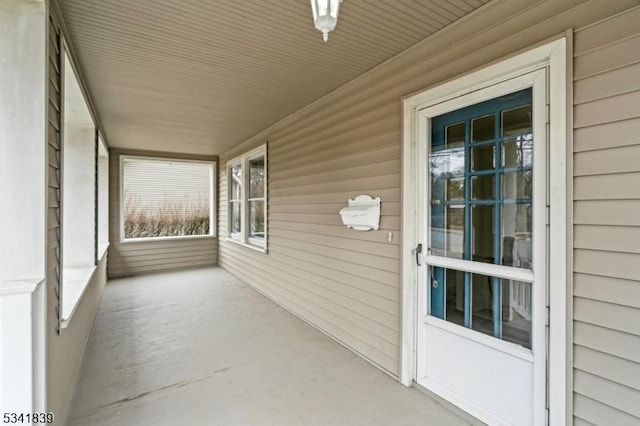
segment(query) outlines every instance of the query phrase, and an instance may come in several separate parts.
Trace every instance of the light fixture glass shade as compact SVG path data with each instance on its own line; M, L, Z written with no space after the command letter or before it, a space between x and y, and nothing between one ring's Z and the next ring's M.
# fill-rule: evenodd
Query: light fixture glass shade
M325 42L328 40L328 34L335 29L338 17L339 7L342 0L311 0L315 28L323 33L323 38Z

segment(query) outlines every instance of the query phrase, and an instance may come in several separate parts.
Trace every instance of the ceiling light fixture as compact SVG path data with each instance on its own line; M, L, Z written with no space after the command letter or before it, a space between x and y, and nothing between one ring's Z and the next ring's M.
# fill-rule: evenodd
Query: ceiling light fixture
M323 33L323 39L326 43L328 39L329 33L335 29L338 18L339 7L342 0L311 0L315 28Z

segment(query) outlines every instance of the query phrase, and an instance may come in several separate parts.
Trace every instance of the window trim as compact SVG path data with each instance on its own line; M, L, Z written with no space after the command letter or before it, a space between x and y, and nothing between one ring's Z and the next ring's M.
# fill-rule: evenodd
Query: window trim
M110 153L109 148L105 142L99 129L96 129L96 176L96 212L95 219L96 231L95 235L96 249L96 264L97 266L106 253L110 245L109 220L109 171ZM101 159L106 159L106 175L101 173ZM106 200L106 204L100 202ZM103 196L107 197L103 200ZM101 225L106 225L106 228Z
M226 169L227 189L227 218L226 241L234 243L260 252L267 253L268 241L268 165L267 144L265 143L247 152L228 161ZM250 177L248 171L250 161L263 156L264 160L265 175L264 180L264 196L259 198L264 200L264 239L250 237L248 229L250 225L248 211L249 197L247 189ZM240 201L240 213L241 229L240 233L231 233L231 226L232 219L231 210L232 203L237 203L237 200L231 200L231 169L240 165L242 172L242 183Z
M244 162L242 157L227 163L227 179L228 183L227 194L227 209L228 213L227 228L227 238L229 238L236 242L240 243L244 240L243 236L244 210L244 197L245 185ZM231 179L232 169L240 165L242 180L240 190L240 199L232 199L230 196L231 192ZM231 208L234 203L240 203L240 232L232 232L231 221L232 221Z
M119 224L118 239L120 244L130 244L163 241L170 241L200 239L213 238L217 238L217 205L216 201L217 173L217 161L181 158L147 155L119 154L118 163L118 189L119 193L118 200L119 204L118 209ZM127 160L137 160L160 161L191 163L199 163L211 165L210 200L209 204L210 216L209 234L203 235L168 236L156 237L124 238L124 165Z
M94 248L92 261L80 267L65 265L65 250L69 242L65 240L64 231L66 227L65 222L66 211L69 207L65 201L65 178L68 173L68 165L65 165L65 151L68 150L67 143L67 138L65 130L67 126L66 119L67 92L68 87L65 82L68 72L72 76L80 90L84 104L90 116L90 126L85 126L94 130L93 152L94 172L96 165L96 142L95 137L98 127L88 98L67 41L61 31L59 35L60 41L60 127L59 136L61 141L59 154L60 158L59 169L60 176L59 189L59 225L60 229L59 244L59 255L58 266L60 270L58 286L58 334L68 327L90 284L98 267L95 257L96 224L97 219L96 198L97 179L94 174L93 209L93 231L92 244Z

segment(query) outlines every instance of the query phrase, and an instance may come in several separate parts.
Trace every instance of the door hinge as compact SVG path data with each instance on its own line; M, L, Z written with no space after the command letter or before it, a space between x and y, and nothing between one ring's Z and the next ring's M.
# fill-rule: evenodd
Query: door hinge
M544 123L550 123L550 104L546 104L546 122Z
M546 223L544 224L549 225L550 223L550 206L547 205L546 208Z
M548 306L546 307L545 308L545 325L548 327L550 324L550 307Z

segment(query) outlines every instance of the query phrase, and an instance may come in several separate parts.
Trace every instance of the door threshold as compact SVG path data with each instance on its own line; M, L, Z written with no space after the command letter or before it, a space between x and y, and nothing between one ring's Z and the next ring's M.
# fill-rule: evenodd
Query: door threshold
M414 381L412 383L412 387L424 394L431 399L435 400L437 403L452 412L459 417L468 424L474 426L486 426L488 425L457 406L433 392L421 385Z

